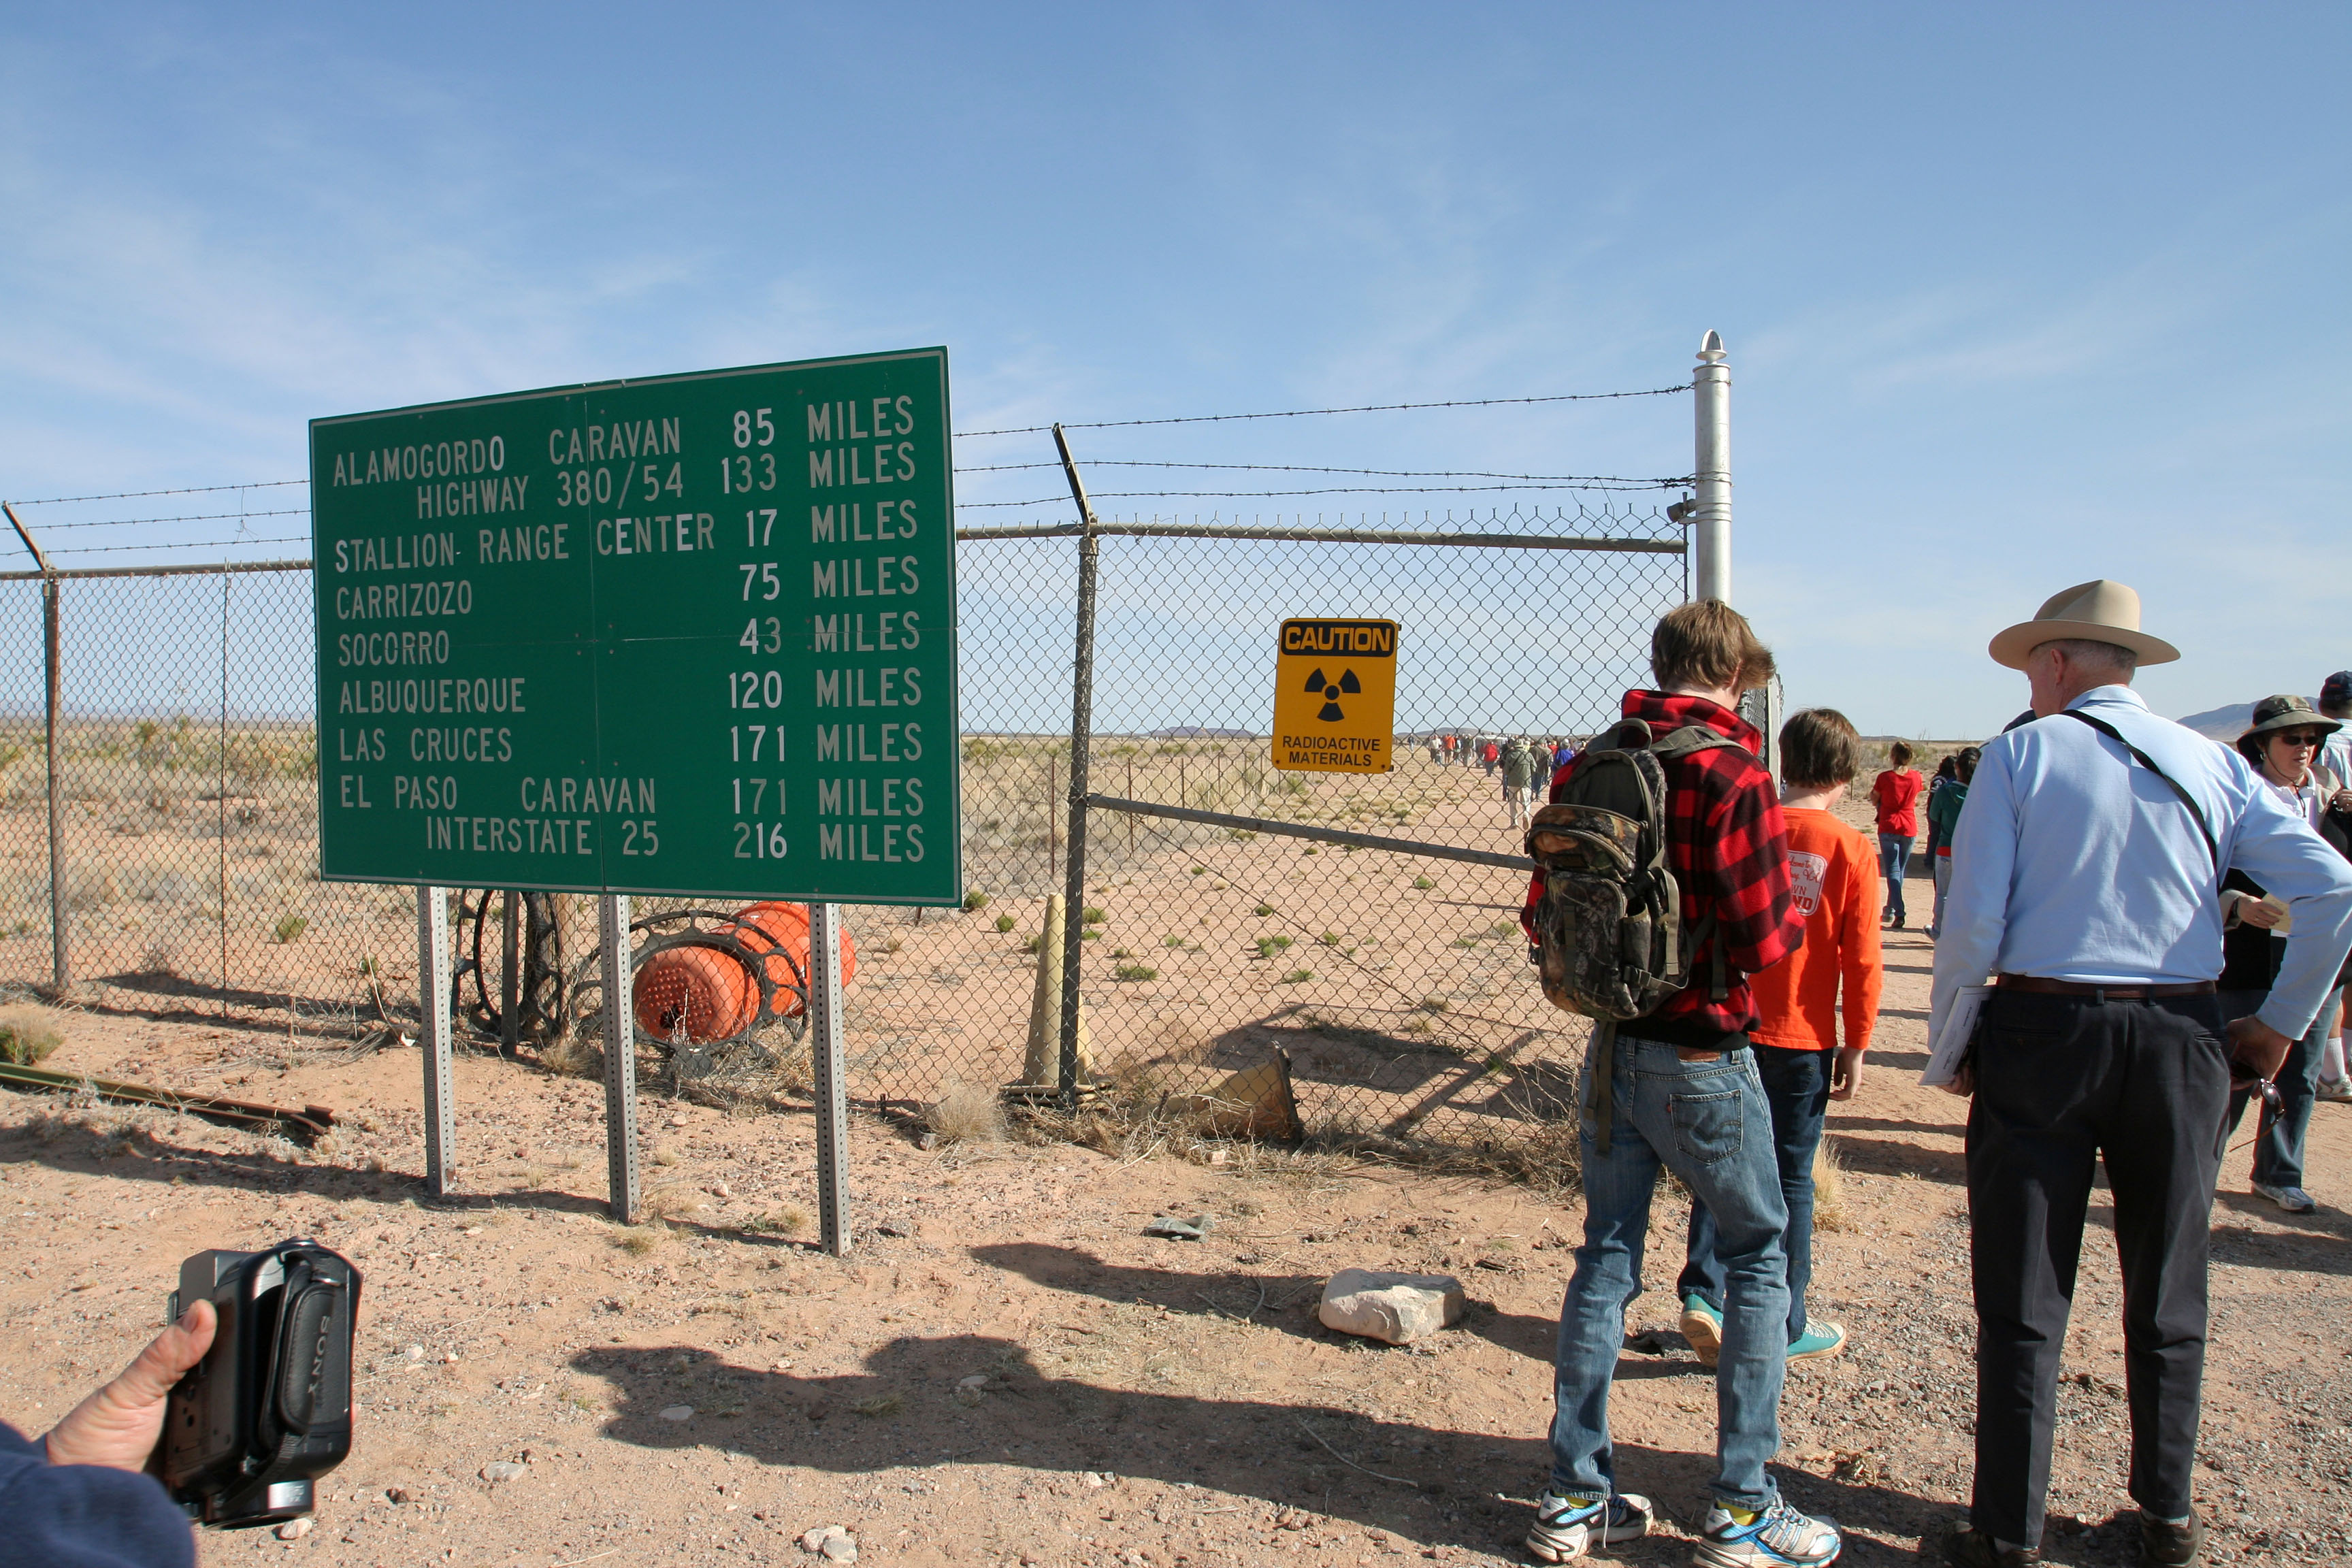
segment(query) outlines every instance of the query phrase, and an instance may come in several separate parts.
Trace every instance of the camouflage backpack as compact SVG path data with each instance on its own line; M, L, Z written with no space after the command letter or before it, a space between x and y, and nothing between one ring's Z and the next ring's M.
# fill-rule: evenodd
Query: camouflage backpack
M1561 799L1538 808L1526 834L1525 846L1544 881L1533 918L1544 994L1555 1006L1610 1023L1644 1016L1690 983L1687 961L1714 928L1711 912L1685 935L1666 839L1668 787L1661 762L1737 743L1698 725L1681 727L1656 740L1645 721L1627 718L1584 752L1561 790ZM1718 995L1728 987L1720 957L1714 965Z

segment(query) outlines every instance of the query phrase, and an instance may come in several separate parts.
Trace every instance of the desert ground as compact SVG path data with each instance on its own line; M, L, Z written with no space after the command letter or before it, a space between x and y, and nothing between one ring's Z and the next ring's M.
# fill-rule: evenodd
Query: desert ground
M352 1565L814 1563L803 1535L840 1525L867 1563L1011 1565L1523 1561L1517 1545L1545 1472L1551 1334L1580 1221L1571 1170L1517 1183L1308 1149L1159 1140L1099 1129L1093 1141L936 1137L898 1107L853 1121L852 1253L837 1259L814 1247L812 1122L803 1110L702 1105L646 1088L649 1219L625 1228L604 1218L599 1088L530 1064L468 1053L457 1064L459 1194L424 1195L417 1053L288 1032L282 1022L58 1008L55 1066L338 1113L333 1142L313 1151L173 1115L50 1096L0 1097L0 1223L6 1230L0 1416L37 1433L152 1335L183 1255L307 1234L349 1253L363 1272L356 1451L323 1485L314 1529L289 1542L268 1531L203 1535L207 1565L289 1557ZM1852 1563L1906 1563L1966 1502L1972 1385L1959 1101L1918 1087L1930 946L1914 931L1890 934L1885 1019L1862 1095L1830 1119L1843 1172L1840 1225L1819 1237L1814 1310L1850 1327L1851 1352L1790 1372L1777 1475L1791 1497L1846 1528ZM2246 1194L2246 1153L2231 1153L2214 1213L2213 1332L2200 1487L2219 1563L2345 1562L2352 1416L2342 1324L2352 1303L2352 1108L2322 1105L2311 1136L2317 1214L2294 1218ZM1671 1524L1614 1561L1683 1563L1711 1468L1713 1388L1673 1329L1683 1214L1664 1191L1612 1413L1623 1485L1654 1497ZM2065 1564L2130 1561L2117 1301L2105 1202L2095 1202L2063 1385L2049 1559ZM1347 1266L1453 1272L1475 1303L1462 1325L1404 1349L1336 1335L1314 1317L1322 1280ZM1204 1241L1146 1237L1158 1215L1212 1216Z

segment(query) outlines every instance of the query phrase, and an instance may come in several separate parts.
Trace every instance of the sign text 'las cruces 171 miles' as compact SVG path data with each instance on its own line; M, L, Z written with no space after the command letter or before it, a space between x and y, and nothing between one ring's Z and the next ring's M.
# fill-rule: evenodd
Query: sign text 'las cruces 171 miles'
M932 349L539 391L315 421L311 424L322 875L332 879L838 901L954 902L961 895L955 554L945 350Z

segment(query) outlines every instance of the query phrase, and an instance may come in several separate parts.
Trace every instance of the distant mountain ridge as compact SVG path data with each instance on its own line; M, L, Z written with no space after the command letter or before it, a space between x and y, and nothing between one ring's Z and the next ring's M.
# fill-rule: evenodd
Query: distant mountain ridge
M2242 703L2223 706L2179 718L2178 722L2212 739L2225 742L2234 742L2251 724L2253 700Z

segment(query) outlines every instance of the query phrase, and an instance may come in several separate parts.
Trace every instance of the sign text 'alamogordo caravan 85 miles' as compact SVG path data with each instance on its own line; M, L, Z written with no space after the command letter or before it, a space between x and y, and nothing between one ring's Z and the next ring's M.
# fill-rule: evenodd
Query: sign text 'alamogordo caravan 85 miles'
M311 422L322 875L330 879L856 902L952 903L961 898L955 549L945 350L931 349L538 391Z
M1274 766L1282 770L1359 773L1386 772L1391 768L1398 626L1393 621L1361 619L1294 619L1283 621L1278 637L1271 754Z

